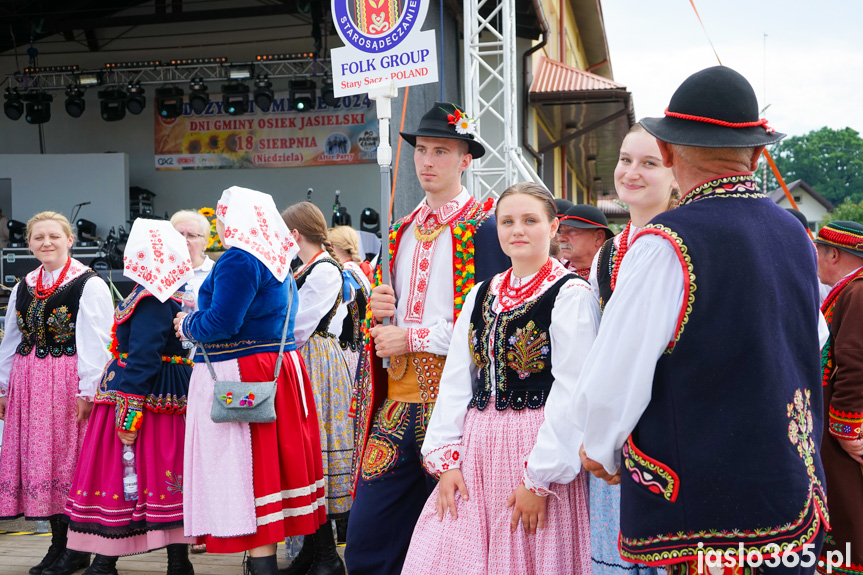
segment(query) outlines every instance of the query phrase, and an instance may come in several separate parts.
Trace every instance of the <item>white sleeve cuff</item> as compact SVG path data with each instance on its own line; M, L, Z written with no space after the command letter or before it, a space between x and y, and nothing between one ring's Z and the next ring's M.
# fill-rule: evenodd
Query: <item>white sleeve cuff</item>
M438 479L443 472L453 469L459 469L464 453L464 445L460 444L450 444L436 449L427 454L423 459L424 465L427 471Z

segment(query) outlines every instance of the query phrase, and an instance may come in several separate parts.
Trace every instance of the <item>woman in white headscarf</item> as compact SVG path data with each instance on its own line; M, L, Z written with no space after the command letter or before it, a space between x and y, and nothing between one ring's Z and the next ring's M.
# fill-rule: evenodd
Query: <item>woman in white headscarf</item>
M317 416L312 389L293 337L293 325L298 303L296 288L290 277L290 262L298 250L270 195L234 186L224 192L217 206L217 231L226 250L200 288L197 313L176 315L177 332L195 341L199 346L190 385L185 446L184 480L185 484L184 517L185 533L206 543L209 553L250 552L248 567L253 575L276 575L276 544L287 537L314 533L326 518L324 484ZM289 323L275 399L276 421L271 423L214 423L210 417L214 396L214 381L204 362L200 347L208 353L218 380L260 382L272 380L286 318Z
M138 283L115 310L110 349L113 357L105 368L94 400L95 404L65 510L69 520L68 548L97 554L86 575L116 575L117 556L138 554L167 546L169 575L194 575L187 545L195 540L183 536L183 439L191 363L180 343L174 336L173 319L181 308L183 286L194 273L184 238L168 222L139 218L133 225L124 253L124 274ZM137 483L131 483L129 476L134 475Z

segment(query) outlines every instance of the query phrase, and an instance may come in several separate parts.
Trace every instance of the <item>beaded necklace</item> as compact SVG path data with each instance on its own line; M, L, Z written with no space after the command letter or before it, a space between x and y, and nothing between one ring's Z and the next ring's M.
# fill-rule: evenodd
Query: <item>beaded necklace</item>
M50 286L52 287L46 289L42 287L42 282L44 267L40 267L39 273L35 287L34 294L37 299L45 299L51 296L62 283L64 281L71 264L71 258L68 258L60 274L55 282Z
M511 267L505 274L500 286L500 291L501 299L516 303L525 300L533 294L549 275L552 269L552 260L549 258L532 279L522 285L514 288L511 283L512 273L513 271Z
M631 220L630 220L621 235L619 246L615 255L615 260L610 282L610 286L612 291L615 289L617 277L619 272L619 268L623 258L628 249L628 244L629 236L632 224Z

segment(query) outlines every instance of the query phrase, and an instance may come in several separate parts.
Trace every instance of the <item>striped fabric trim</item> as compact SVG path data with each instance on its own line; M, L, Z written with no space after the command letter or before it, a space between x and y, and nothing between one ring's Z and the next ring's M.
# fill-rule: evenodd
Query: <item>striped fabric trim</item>
M278 502L279 500L311 495L313 491L317 491L325 486L325 481L322 479L317 481L313 484L308 486L287 490L256 498L255 503L256 507L259 507Z
M311 504L301 507L284 509L280 512L276 512L263 516L257 518L257 524L259 527L265 525L286 519L286 518L312 514L319 508L325 507L325 497L320 497Z

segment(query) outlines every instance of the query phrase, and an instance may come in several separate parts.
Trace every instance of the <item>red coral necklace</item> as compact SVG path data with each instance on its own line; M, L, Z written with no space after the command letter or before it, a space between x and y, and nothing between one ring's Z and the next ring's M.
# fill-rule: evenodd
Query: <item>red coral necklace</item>
M632 224L631 219L622 233L621 233L619 246L615 255L615 260L610 282L610 286L612 291L615 289L617 277L622 260L628 249L628 244L629 236Z
M64 281L71 264L71 257L69 257L56 281L47 289L42 287L42 283L44 266L40 267L39 273L35 287L34 294L37 299L45 299L51 296L60 286Z
M542 283L549 275L552 269L552 262L549 258L532 279L522 285L514 288L511 283L512 271L512 267L506 272L500 287L502 296L511 300L520 300L529 297Z

